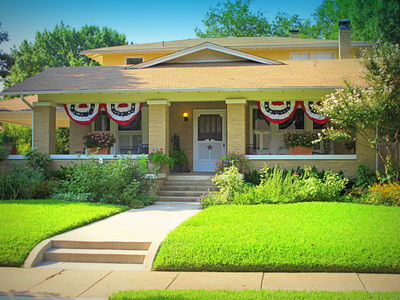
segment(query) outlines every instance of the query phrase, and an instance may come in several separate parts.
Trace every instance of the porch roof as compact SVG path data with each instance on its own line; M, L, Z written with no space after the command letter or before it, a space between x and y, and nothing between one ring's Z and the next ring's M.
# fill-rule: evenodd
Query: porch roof
M3 91L3 94L17 94L78 93L92 91L98 92L151 91L165 90L222 89L277 88L334 88L343 86L343 78L358 84L363 84L361 73L362 68L357 59L346 59L338 60L326 60L282 61L283 65L267 65L251 62L171 64L164 64L142 69L127 69L126 66L72 67L50 68L41 73L11 87Z

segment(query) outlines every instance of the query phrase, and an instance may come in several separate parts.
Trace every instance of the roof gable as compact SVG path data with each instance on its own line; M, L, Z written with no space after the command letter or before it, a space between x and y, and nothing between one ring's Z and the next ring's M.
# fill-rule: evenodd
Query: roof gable
M140 69L164 63L188 63L205 62L250 61L268 65L280 65L284 63L277 61L268 59L257 56L211 43L207 42L199 45L182 50L151 60L129 67L132 69Z

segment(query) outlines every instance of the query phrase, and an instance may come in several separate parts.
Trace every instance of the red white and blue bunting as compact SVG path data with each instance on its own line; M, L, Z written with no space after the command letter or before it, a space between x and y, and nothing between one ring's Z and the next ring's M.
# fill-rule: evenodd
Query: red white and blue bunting
M142 105L142 103L122 103L118 104L106 104L106 112L109 117L116 122L121 125L127 125L131 123L137 116L141 109Z
M315 105L319 105L319 102L313 101L305 101L300 103L306 115L314 122L320 124L326 124L328 121L329 123L329 118L319 114L318 113L313 107Z
M313 107L314 103L319 104L315 101L260 101L256 102L256 103L262 113L267 120L272 123L279 124L283 123L292 118L298 107L300 105L303 109L305 113L312 121L320 124L324 124L329 122L329 118L318 114L316 110Z
M70 119L81 125L86 125L91 123L95 120L101 109L104 109L109 117L116 122L121 125L127 125L131 123L138 115L142 107L142 103L130 103L108 104L100 104L96 103L94 104L63 104L66 112Z
M298 102L284 101L271 101L273 102L265 101L255 102L266 119L272 123L278 124L283 123L292 118L299 104Z
M99 113L101 104L95 103L97 104L64 104L64 107L68 116L70 117L70 119L81 125L86 125L92 123L95 119Z

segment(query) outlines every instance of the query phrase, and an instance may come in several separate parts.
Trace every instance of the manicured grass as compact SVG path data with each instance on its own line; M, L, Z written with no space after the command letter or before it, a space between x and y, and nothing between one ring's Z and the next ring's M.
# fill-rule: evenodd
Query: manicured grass
M400 295L398 292L374 293L370 293L361 291L353 292L335 292L313 291L309 292L303 291L284 291L280 290L276 291L256 290L233 291L215 290L217 291L203 290L140 290L138 291L125 291L119 292L108 298L111 300L117 300L140 299L144 300L173 299L185 300L188 299L222 299L226 300L261 299L326 299L357 299L361 300L368 299L399 299Z
M31 250L41 241L54 235L95 221L128 209L128 207L110 205L87 203L70 202L46 199L47 200L30 200L0 201L0 266L21 266Z
M266 271L289 272L359 272L400 273L400 207L392 207L342 203L332 203L311 202L279 205L227 206L216 206L206 209L183 223L171 233L162 244L152 268L158 270L213 271Z

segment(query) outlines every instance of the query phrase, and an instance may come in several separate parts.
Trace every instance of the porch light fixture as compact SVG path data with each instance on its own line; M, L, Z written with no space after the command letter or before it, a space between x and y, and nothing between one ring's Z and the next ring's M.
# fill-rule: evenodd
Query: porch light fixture
M188 114L189 113L185 112L184 111L183 116L184 121L188 121Z

